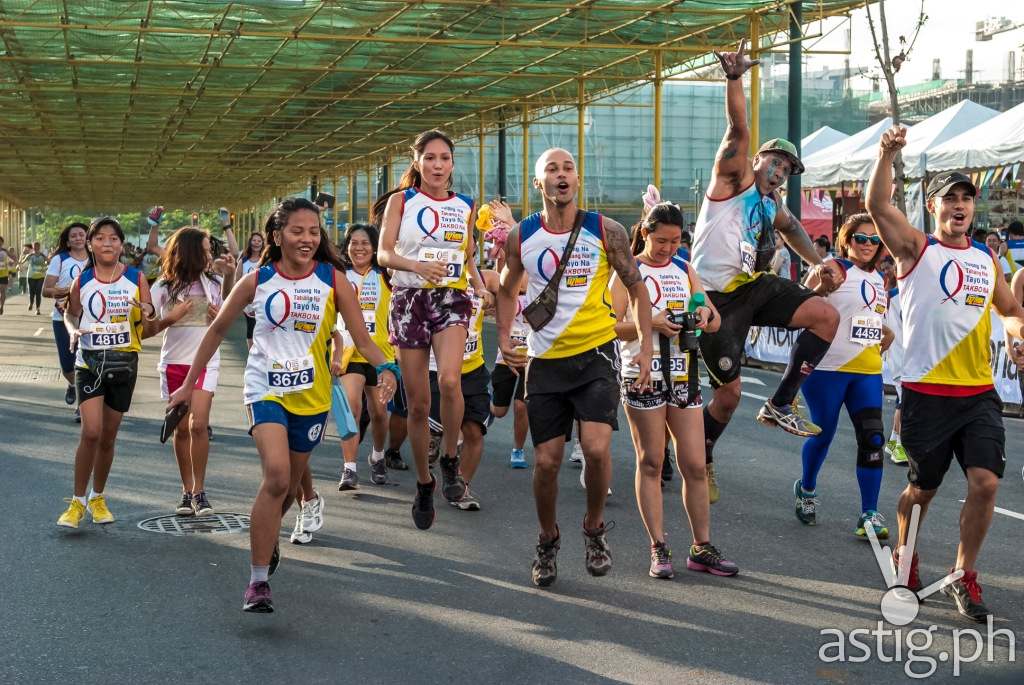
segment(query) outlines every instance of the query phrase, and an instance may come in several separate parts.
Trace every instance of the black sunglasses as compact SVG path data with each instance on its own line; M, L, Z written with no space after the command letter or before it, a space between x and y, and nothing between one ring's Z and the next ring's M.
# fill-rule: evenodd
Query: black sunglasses
M882 242L878 235L870 235L870 236L860 233L855 233L852 237L855 242L860 245L864 245L870 242L873 245L878 245Z

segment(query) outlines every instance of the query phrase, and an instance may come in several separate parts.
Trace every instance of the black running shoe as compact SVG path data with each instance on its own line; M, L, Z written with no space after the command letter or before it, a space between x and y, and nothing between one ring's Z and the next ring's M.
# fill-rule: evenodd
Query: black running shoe
M663 483L672 481L673 477L673 465L672 467L673 456L670 448L666 448L664 458L661 477Z
M431 465L435 464L438 460L440 456L443 433L431 431L428 444L428 463Z
M184 491L182 494L180 503L177 505L175 513L180 516L190 516L194 514L194 511L192 505L192 494Z
M281 557L279 543L275 541L275 546L269 563L268 572L268 577L273 575L279 567L281 561Z
M538 540L535 559L532 564L532 582L538 587L547 587L553 584L557 576L557 568L556 557L560 547L560 535L552 540L546 542Z
M417 481L416 488L416 493L412 508L412 517L417 528L421 530L428 530L432 525L435 518L435 511L433 499L433 494L436 487L436 480L432 475L430 484L422 484Z
M983 602L981 586L977 583L977 571L968 571L957 581L943 588L943 593L950 597L956 604L958 613L969 620L979 623L984 623L991 612Z
M371 483L378 485L385 485L387 482L387 468L384 457L374 462L371 457L369 461Z
M459 459L446 456L439 459L442 475L443 483L442 492L446 500L450 502L457 502L461 500L466 492L466 485L459 471Z
M196 515L203 516L214 513L214 509L208 500L205 491L201 491L192 496L192 506Z
M610 550L605 536L614 526L614 521L607 524L602 524L599 529L589 530L584 527L583 532L585 539L585 555L587 571L592 575L598 577L606 575L611 569L612 562Z
M76 390L74 385L68 385L65 395L64 400L67 405L74 405L76 400Z
M408 471L409 467L404 461L399 450L395 449L387 449L385 452L385 457L386 465L389 470Z

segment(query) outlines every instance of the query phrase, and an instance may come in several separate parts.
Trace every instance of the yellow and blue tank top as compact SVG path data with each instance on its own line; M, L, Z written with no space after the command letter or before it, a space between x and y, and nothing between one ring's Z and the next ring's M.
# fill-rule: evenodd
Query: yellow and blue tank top
M0 248L0 278L5 278L9 276L9 263L10 259L9 255L5 249Z
M899 276L903 321L904 353L902 379L904 386L931 394L954 395L976 394L993 386L990 351L991 323L990 311L996 283L1001 274L991 253L986 246L973 241L963 248L942 243L933 236L927 236L926 244L915 265L908 273Z
M702 205L695 225L692 249L692 263L709 291L730 292L758 277L768 269L774 250L774 220L778 210L773 196L760 194L754 182L734 196L718 199L708 196Z
M327 348L336 319L335 298L335 269L332 264L316 262L310 272L302 277L293 279L281 274L273 263L261 267L258 272L256 292L253 301L255 316L253 339L244 374L244 402L271 401L279 403L289 412L299 415L315 415L329 410L331 405L331 378L327 362Z
M395 361L395 351L389 340L389 328L388 317L391 299L391 290L380 269L372 267L365 275L361 275L353 268L346 269L346 278L352 284L357 296L364 324L373 341L380 349L388 361ZM367 363L366 358L356 348L350 361Z
M836 259L847 275L840 287L825 298L840 314L839 328L825 356L817 366L816 370L845 372L863 374L880 374L882 370L882 358L880 348L882 337L882 327L885 320L888 306L888 296L882 276L876 271L866 271L847 259Z
M133 267L126 267L121 275L110 282L105 282L98 277L93 267L89 267L78 275L79 297L82 309L79 327L83 334L79 341L76 365L82 368L86 367L81 350L112 350L126 352L141 352L142 312L132 301L139 301L141 272Z
M465 290L468 284L466 257L466 250L472 228L470 224L475 201L464 195L452 192L445 198L434 198L415 188L409 188L402 192L403 208L395 249L398 255L416 261L444 261L448 267L448 276L442 283L432 284L411 271L395 271L392 280L394 287L428 288L443 287Z
M540 358L563 358L582 353L615 339L615 319L608 286L611 272L605 245L602 218L598 212L586 212L582 227L559 286L557 313L541 331L530 331L527 342L529 356ZM528 275L526 301L533 302L555 273L571 232L553 233L544 224L541 213L536 213L522 220L519 229L521 262Z

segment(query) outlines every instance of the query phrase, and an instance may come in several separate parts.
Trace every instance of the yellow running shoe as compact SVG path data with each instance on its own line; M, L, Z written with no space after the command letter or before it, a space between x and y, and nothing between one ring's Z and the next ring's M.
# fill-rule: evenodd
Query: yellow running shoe
M710 505L716 503L720 497L720 492L717 481L713 463L706 465L707 481L708 485L709 501Z
M80 503L76 498L71 498L69 506L65 512L58 518L57 525L60 526L75 529L77 529L85 513L85 506Z
M101 524L107 524L115 522L115 518L107 506L103 495L99 495L88 500L88 508L94 523Z

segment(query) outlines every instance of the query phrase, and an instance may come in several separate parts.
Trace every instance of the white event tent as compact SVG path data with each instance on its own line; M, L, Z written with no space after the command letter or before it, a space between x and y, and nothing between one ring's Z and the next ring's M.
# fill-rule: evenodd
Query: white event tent
M891 118L887 117L878 122L834 144L802 158L805 168L801 181L804 188L826 187L839 184L840 180L839 175L843 161L863 150L874 150L881 136L891 125Z
M933 172L954 169L982 169L1018 163L1024 161L1024 102L990 119L985 123L946 141L929 152L927 163L928 171Z
M801 140L801 157L805 158L819 151L848 138L848 135L828 126L823 126Z

